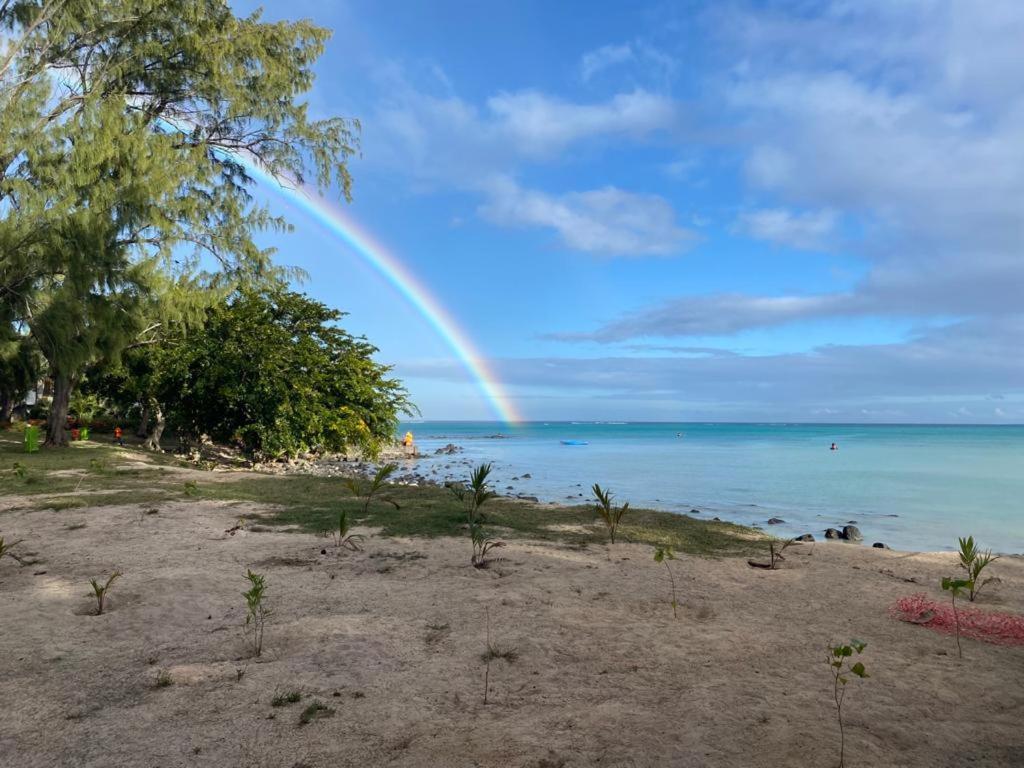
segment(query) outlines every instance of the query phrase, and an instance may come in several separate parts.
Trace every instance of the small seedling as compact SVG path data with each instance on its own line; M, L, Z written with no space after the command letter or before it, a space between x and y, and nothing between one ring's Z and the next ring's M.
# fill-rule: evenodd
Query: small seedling
M591 489L597 500L596 510L608 530L611 545L615 543L615 535L621 520L630 507L628 502L620 507L614 507L612 502L614 497L612 493L601 488L596 482Z
M0 561L5 555L22 564L21 558L13 553L11 550L23 540L14 541L10 543L6 543L4 538L0 536Z
M381 488L385 487L390 476L398 469L398 464L389 463L379 467L372 479L366 480L354 477L345 478L344 484L349 491L355 496L363 499L362 516L367 514L369 505L375 496L380 500L393 506L396 510L400 508L399 504L388 496L377 496Z
M300 716L299 721L300 725L304 725L308 724L314 720L324 717L328 717L334 714L335 710L319 701L314 699L303 711Z
M161 669L157 673L155 681L155 687L160 688L171 686L173 681L169 671Z
M748 564L753 567L774 570L778 569L778 563L785 560L783 553L789 546L795 543L796 539L780 540L774 539L769 542L769 549L770 559L768 563L760 562L752 560L748 560Z
M198 484L195 480L189 480L184 483L183 491L186 496L192 497L197 496L200 492Z
M101 459L94 458L90 460L90 471L96 474L106 474L108 470L108 466L107 462Z
M251 634L251 644L254 656L259 657L262 651L265 623L271 611L262 603L266 592L265 579L263 575L257 574L247 569L246 577L251 585L250 589L242 594L246 598L247 610L245 627Z
M350 528L348 521L348 512L342 509L339 513L337 530L332 533L336 546L346 548L352 551L360 551L361 549L358 542L362 541L364 537L360 534L349 534Z
M480 508L497 495L489 489L487 481L492 468L492 463L478 465L471 474L468 485L458 484L450 487L452 494L466 507L468 529L470 534L473 551L471 562L477 568L486 567L486 555L492 549L504 546L504 542L489 539L482 527L485 518Z
M114 581L122 575L119 571L116 571L107 579L106 583L101 586L96 579L91 579L90 581L97 603L96 615L102 615L104 611L106 596Z
M22 463L18 462L14 462L13 465L12 470L14 474L18 479L23 481L26 479L28 471L26 467Z
M959 538L959 553L960 567L967 572L969 585L968 590L969 601L974 602L983 587L991 582L993 578L981 579L982 573L991 562L998 560L998 556L993 556L990 549L982 551L976 545L972 535L966 538Z
M272 707L282 707L290 704L299 702L303 696L300 691L295 690L280 694L275 695L271 702Z
M955 636L958 653L958 658L962 658L962 650L960 642L960 628L959 615L956 604L956 600L966 588L969 592L974 590L974 586L971 580L963 580L944 577L941 582L941 586L944 591L950 592L955 623Z
M861 655L867 644L858 640L851 640L848 645L829 646L827 658L834 681L834 700L836 707L841 739L840 744L840 751L839 768L844 768L845 742L845 736L842 715L842 708L846 691L846 686L849 681L849 674L862 679L869 677L863 663L858 661L847 667L848 661L854 654Z
M677 618L677 608L678 604L676 594L676 587L672 570L669 564L669 560L675 560L674 552L670 546L663 546L656 548L654 555L655 562L664 563L670 577L672 596L672 604L674 618Z
M484 705L488 704L490 662L495 659L503 659L508 663L514 662L518 657L517 651L513 648L504 648L491 642L491 631L489 613L489 607L486 607L486 650L482 653L481 658L485 664L485 681L483 701Z

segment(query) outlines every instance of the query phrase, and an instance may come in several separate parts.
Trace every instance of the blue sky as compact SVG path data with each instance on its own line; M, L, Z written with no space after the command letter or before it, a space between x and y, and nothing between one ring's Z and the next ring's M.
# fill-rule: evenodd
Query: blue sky
M362 154L350 164L356 182L350 212L419 275L484 353L520 412L532 419L1024 422L1024 263L1024 48L1024 5L994 1L971 6L936 1L795 3L319 2L292 0L263 4L269 19L307 17L334 30L309 100L314 115L350 115L362 121ZM427 418L486 419L492 412L442 339L390 286L311 218L274 195L266 199L290 218L296 231L264 240L279 249L279 261L308 271L303 290L350 313L346 326L369 337L402 377Z

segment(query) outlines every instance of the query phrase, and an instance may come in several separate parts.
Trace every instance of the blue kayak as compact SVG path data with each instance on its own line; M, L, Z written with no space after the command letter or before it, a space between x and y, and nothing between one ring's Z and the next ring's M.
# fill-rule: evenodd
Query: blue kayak
M581 446L588 445L588 441L578 440L560 440L561 444L571 446Z

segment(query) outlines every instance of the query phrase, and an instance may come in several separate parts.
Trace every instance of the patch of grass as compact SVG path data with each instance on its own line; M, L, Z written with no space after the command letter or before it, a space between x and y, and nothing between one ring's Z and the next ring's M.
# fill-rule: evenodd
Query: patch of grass
M172 676L168 670L160 669L157 673L154 683L154 687L159 688L170 687L173 683Z
M299 725L306 725L314 720L332 716L336 711L318 700L314 700L301 713L299 720Z
M271 701L271 706L276 707L282 707L290 704L299 702L303 696L300 691L295 690L275 695Z
M69 509L82 508L87 506L87 502L80 497L66 497L51 500L45 504L44 509L56 511L61 511Z

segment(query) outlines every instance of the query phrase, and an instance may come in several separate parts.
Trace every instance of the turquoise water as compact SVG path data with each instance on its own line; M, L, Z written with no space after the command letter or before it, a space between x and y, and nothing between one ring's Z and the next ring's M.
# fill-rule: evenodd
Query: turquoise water
M402 426L413 431L422 452L430 453L451 441L465 450L456 456L431 456L418 466L433 478L464 477L467 463L494 461L494 486L503 492L533 495L545 501L584 502L594 481L612 489L620 500L669 511L701 510L703 515L766 528L781 536L810 532L820 539L825 529L856 521L868 544L880 540L899 550L947 550L955 547L957 537L972 534L985 546L1005 553L1024 553L1024 426L813 425L801 424L531 423L511 427L487 422L420 422ZM565 446L560 440L583 440L587 446ZM786 524L767 526L769 517L783 518ZM528 472L531 479L511 480Z

